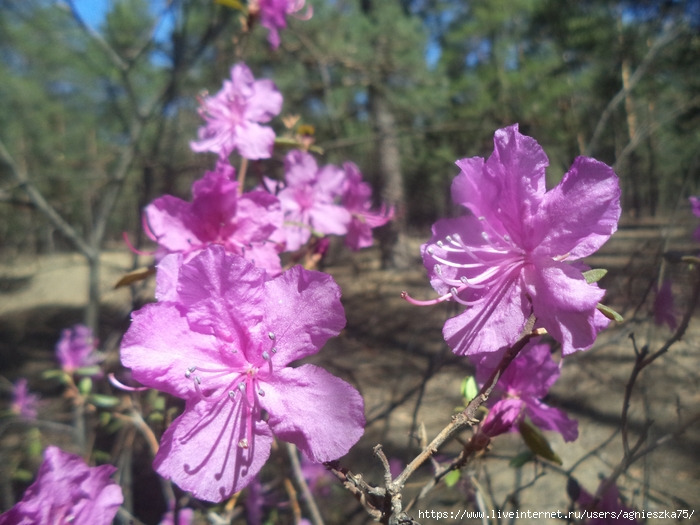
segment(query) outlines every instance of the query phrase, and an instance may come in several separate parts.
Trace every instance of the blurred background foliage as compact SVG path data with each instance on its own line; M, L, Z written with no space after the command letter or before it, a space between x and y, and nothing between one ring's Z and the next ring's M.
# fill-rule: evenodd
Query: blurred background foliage
M266 30L223 2L190 0L150 3L146 0L114 0L98 28L82 27L67 2L43 0L0 0L0 139L15 162L59 214L85 239L93 237L99 249L128 231L140 244L140 209L163 192L189 199L189 185L216 162L212 155L193 155L188 146L202 121L197 113L197 95L203 90L218 91L232 64L244 59L258 77L272 77L285 97L283 115L297 114L315 128L316 142L326 153L321 163L354 161L377 188L377 198L393 202L399 210L401 228L424 231L436 218L459 212L450 205L449 188L459 158L490 153L494 130L518 122L522 132L536 138L550 156L549 184L556 184L577 155L587 154L614 166L623 183L625 216L642 217L666 213L699 187L698 148L700 141L700 1L423 0L313 0L314 18L304 22L290 17L278 51L268 49ZM0 164L0 258L74 248L37 210L7 166ZM285 150L280 148L270 160L252 163L251 174L279 174ZM101 205L114 196L104 233L95 233ZM286 133L281 117L272 122L279 135ZM130 147L124 177L117 173Z

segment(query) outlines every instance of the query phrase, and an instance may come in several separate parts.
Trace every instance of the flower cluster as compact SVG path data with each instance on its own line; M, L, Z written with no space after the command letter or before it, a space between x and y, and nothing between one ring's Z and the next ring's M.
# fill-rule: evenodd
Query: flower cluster
M116 471L115 467L108 465L89 468L79 456L65 452L56 447L48 447L44 455L45 459L41 466L36 480L26 491L21 501L8 511L0 516L0 525L37 524L110 525L123 501L121 488L109 478Z
M84 325L78 324L72 327L64 329L56 346L56 355L63 371L70 374L82 368L90 367L100 362L101 358L96 351L98 343L94 337L91 329ZM94 375L99 375L102 373L98 370Z

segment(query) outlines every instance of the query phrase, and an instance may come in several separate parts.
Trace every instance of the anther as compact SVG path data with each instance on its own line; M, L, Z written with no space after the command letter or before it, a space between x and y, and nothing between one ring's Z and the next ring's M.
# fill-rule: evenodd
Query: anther
M483 221L485 221L485 216L482 216L478 217L478 220Z
M248 441L246 438L239 440L238 446L241 448L246 449L249 447Z
M196 366L192 366L188 368L185 374L185 377L189 379L192 373L196 370Z
M444 245L445 244L441 241L439 239L436 243L438 247L442 248Z
M264 351L262 354L262 358L265 360L269 360L270 358L268 352Z
M446 241L451 243L452 242L452 238L449 234L447 237L446 235Z
M269 332L268 335L269 339L274 341L276 336L275 335L273 332Z
M482 238L488 242L489 241L489 237L487 233L486 232L482 232L481 234Z
M275 354L277 353L277 350L274 346L271 350L272 353Z
M437 265L434 265L434 270L438 275L442 275L441 269L439 265L435 264Z
M468 278L467 280L466 276L462 276L461 278L460 276L460 281L464 284L468 284Z
M199 376L195 376L194 380L195 380L198 385L201 385L201 378Z
M261 389L258 390L258 395L262 397L266 396L265 395L265 392Z
M228 394L229 398L233 399L235 396L235 392L233 391L229 391Z
M238 386L239 390L242 392L244 392L246 387L245 382L240 382Z
M433 255L434 253L434 249L432 247L428 247L427 250L426 250L429 255Z

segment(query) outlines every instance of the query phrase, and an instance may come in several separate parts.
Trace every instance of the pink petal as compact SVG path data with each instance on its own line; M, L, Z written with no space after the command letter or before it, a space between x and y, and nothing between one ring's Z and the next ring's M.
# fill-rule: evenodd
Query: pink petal
M188 401L185 411L166 431L161 440L161 446L154 461L154 467L160 475L175 482L180 488L191 492L197 498L213 502L220 502L249 484L268 459L272 442L272 435L266 422L256 420L251 439L247 435L247 417L242 402L234 403L226 397L215 404L194 400ZM248 449L237 446L242 439L248 439Z
M315 179L318 168L317 162L311 154L303 152L299 150L292 150L285 156L285 179L288 185L293 186L298 186L306 183L310 183Z
M263 308L266 314L262 324L264 333L260 335L263 342L268 336L268 331L274 333L274 345L277 351L275 361L275 365L284 365L294 360L317 353L329 338L337 336L346 323L343 306L340 301L341 291L330 275L321 272L304 270L301 266L295 266L266 284Z
M270 158L273 150L276 135L273 129L253 122L245 122L236 127L236 141L239 153L244 157L252 160Z
M362 397L351 385L320 368L310 365L304 365L296 369L288 368L278 371L268 383L270 387L264 398L260 398L260 403L270 414L269 424L276 436L281 439L295 444L311 461L322 462L337 459L346 454L362 435L365 422Z
M246 119L258 122L267 122L280 113L282 108L283 98L273 81L265 79L253 82L252 91L245 110L244 115Z
M173 253L162 258L157 265L155 298L160 302L175 302L177 299L177 284L180 267L183 262L183 256L179 253Z
M121 359L124 366L132 369L133 377L144 385L158 389L186 399L197 396L192 380L185 377L187 369L193 366L212 369L222 369L222 359L221 344L213 336L192 331L185 317L174 304L166 303L146 305L132 314L132 324L124 336L121 345ZM236 363L235 354L231 354L230 363Z
M480 426L479 431L489 437L494 437L509 431L513 428L513 425L517 423L520 417L524 403L521 399L513 398L509 398L497 402L489 410L489 412Z
M153 201L145 210L146 217L151 231L155 236L157 242L171 252L188 252L202 243L191 229L192 220L190 203L169 195L165 195Z
M553 257L569 254L569 259L576 259L590 255L599 249L617 229L617 224L621 213L619 180L611 168L603 163L587 157L578 157L559 185L545 195L536 220L536 236L543 236L539 246L534 250L534 254Z
M187 310L186 315L192 329L205 333L212 333L225 340L231 342L234 347L244 349L248 346L249 328L258 324L262 317L263 290L261 285L265 278L265 274L243 258L233 255L227 255L223 247L212 244L181 268L178 288L179 300Z
M605 292L596 286L587 283L580 271L566 264L541 258L537 263L526 266L523 275L526 290L532 301L535 314L539 322L556 340L562 342L563 355L589 348L594 343L597 331L595 318L596 306L603 297Z
M346 209L338 205L332 204L323 204L317 203L309 211L311 224L315 230L321 233L327 234L344 235L347 231L348 226L352 218L350 212Z
M559 432L566 442L575 441L578 437L578 425L576 420L569 419L565 413L557 408L551 407L534 398L525 398L526 411L533 424L543 430L550 430Z
M498 388L504 391L515 391L522 395L529 395L536 398L543 398L560 375L560 366L553 360L549 344L534 344L530 343L522 350L518 356L504 372L498 384Z
M505 346L509 346L517 340L531 311L531 306L522 288L519 275L506 280L497 290L491 290L482 303L468 308L465 312L448 320L444 325L443 332L445 339L453 352L459 355L468 355L485 352L494 352Z

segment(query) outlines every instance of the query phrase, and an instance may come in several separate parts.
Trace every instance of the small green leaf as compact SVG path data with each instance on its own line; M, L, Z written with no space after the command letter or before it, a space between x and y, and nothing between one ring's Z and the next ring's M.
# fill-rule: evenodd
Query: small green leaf
M94 404L99 407L106 408L111 408L117 406L120 402L119 398L113 396L98 394L94 394L90 397L90 401Z
M605 276L609 272L605 269L591 269L591 270L583 272L583 275L587 283L591 284L597 282Z
M478 392L478 387L474 377L472 376L468 376L463 379L461 386L461 394L465 399L467 403L468 403L477 396Z
M611 308L600 303L597 305L597 309L606 317L611 320L613 320L619 323L623 322L624 318L618 313Z
M460 470L452 470L447 474L445 475L444 480L445 483L448 488L453 486L459 481L461 477L461 473Z
M560 457L552 450L550 445L546 438L540 429L533 424L530 420L526 418L520 423L519 428L521 434L528 448L535 454L543 458L562 465L563 463Z
M101 426L103 427L107 426L110 422L112 417L110 413L108 412L101 412L99 416L99 421Z
M99 374L101 369L97 364L93 366L83 367L79 368L75 371L76 375L81 376L95 376Z
M159 423L164 421L164 417L162 413L158 412L154 412L149 415L147 419L151 422Z
M45 379L49 379L61 377L65 376L65 372L63 370L57 369L50 369L52 370L47 370L43 372L42 377Z
M41 433L38 428L33 428L28 431L26 436L27 442L27 453L29 457L33 458L37 458L41 456L43 451L41 440Z
M509 466L513 468L520 468L535 458L535 456L532 452L528 450L517 455L510 460Z
M92 388L92 382L91 378L87 377L86 377L82 379L81 380L78 386L79 390L82 395L88 395L90 392Z

